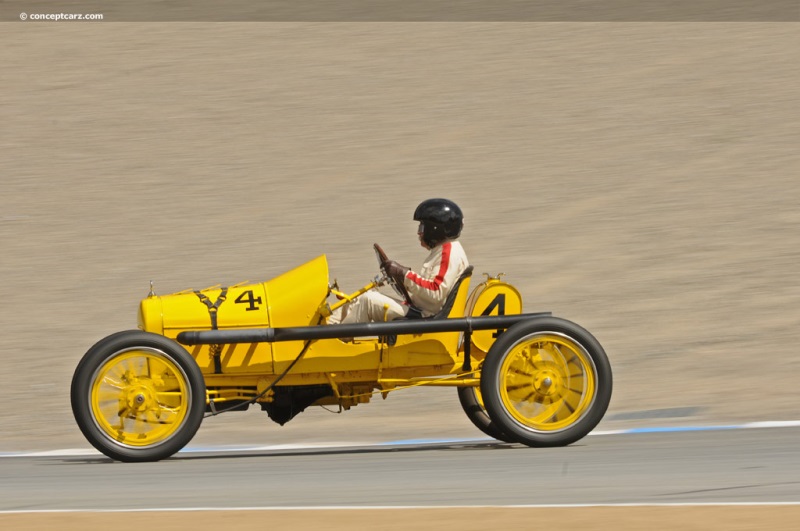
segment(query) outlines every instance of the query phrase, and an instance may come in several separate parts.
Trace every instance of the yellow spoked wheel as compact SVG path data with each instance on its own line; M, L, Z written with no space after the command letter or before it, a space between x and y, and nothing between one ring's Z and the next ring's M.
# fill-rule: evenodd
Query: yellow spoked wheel
M205 408L205 388L202 375L193 359L180 345L164 337L137 331L129 331L111 336L101 341L89 350L76 370L72 387L73 412L81 430L93 446L110 457L124 461L151 461L166 458L179 450L194 436L201 422Z
M119 352L99 368L92 379L91 398L92 417L105 435L120 444L135 447L144 447L159 444L171 438L185 420L191 398L191 391L187 383L187 376L173 360L157 349L139 347Z
M547 317L519 323L501 335L490 350L481 375L481 385L488 415L499 429L530 446L559 446L569 444L585 436L602 418L610 401L612 382L610 366L602 347L587 331L568 321L552 317Z
M594 398L596 379L594 364L583 348L564 335L553 333L532 334L519 341L506 356L500 370L503 380L500 385L501 398L514 418L521 424L540 431L556 431L571 425L588 410Z

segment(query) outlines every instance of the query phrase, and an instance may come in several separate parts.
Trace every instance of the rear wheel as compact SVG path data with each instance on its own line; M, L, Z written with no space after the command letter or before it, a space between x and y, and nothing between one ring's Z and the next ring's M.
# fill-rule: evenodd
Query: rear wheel
M498 338L488 353L481 375L481 389L488 415L500 430L526 445L535 447L564 446L583 438L600 422L609 405L612 389L612 373L606 354L595 338L585 330L574 323L554 317L544 317L521 322L511 327Z
M205 409L206 396L204 379L195 361L181 345L162 336L140 331L128 331L112 335L100 341L89 350L76 368L71 387L71 401L74 416L83 434L93 446L108 457L127 462L156 461L171 456L185 446L193 437L201 424Z

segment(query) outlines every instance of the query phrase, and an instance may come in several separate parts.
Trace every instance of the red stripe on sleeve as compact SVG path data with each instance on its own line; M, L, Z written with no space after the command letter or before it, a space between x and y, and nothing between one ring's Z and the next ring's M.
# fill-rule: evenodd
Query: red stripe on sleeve
M450 258L451 242L447 242L442 245L442 253L439 271L433 281L428 280L421 277L412 271L408 272L408 278L421 287L433 291L439 291L441 285L448 270Z

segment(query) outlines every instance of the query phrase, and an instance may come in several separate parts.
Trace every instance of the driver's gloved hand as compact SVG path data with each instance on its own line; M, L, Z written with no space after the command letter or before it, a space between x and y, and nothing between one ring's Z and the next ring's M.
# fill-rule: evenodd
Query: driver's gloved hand
M393 260L389 260L386 264L386 271L387 275L393 279L399 284L403 284L406 274L410 269L400 264Z

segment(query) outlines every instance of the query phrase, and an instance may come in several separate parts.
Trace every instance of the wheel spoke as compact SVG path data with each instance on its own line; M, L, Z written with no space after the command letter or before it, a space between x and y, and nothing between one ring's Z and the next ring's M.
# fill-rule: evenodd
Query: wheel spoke
M127 357L121 364L122 368L123 368L124 372L128 373L133 376L136 376L135 363L135 358L131 357Z
M116 379L111 377L111 375L106 375L101 382L107 386L115 388L120 390L124 388L124 384L120 381Z
M98 390L97 396L97 400L102 403L119 402L121 395L122 397L121 389L118 390L117 388L110 389L105 386Z

